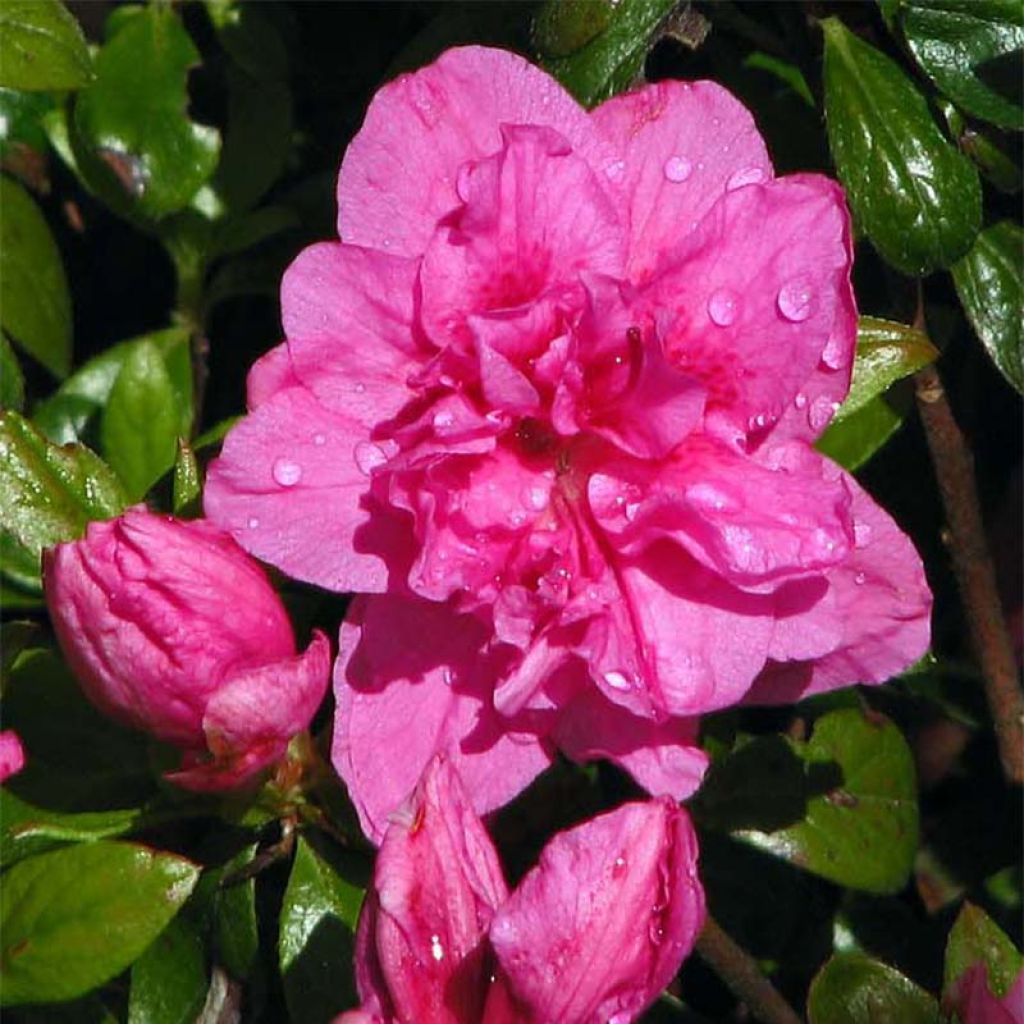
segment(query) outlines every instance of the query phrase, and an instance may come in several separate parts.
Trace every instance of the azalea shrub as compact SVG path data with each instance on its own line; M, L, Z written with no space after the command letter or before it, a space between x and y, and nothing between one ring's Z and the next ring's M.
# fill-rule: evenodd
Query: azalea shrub
M1021 939L1021 435L1021 8L998 0L742 3L663 0L549 0L539 3L74 3L10 0L0 10L0 509L3 699L0 708L0 1002L15 1021L607 1024L720 1021L1024 1021Z

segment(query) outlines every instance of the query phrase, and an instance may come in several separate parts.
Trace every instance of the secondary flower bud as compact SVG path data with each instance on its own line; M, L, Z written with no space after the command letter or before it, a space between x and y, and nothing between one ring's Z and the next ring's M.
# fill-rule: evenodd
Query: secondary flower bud
M21 771L25 763L25 756L19 736L12 730L6 730L0 733L0 783L4 782L10 777Z
M329 642L318 632L306 652L297 656L292 628L282 605L259 566L228 537L206 522L182 522L137 506L115 520L90 524L85 538L47 551L44 563L45 591L55 630L71 666L90 700L106 714L182 750L182 768L167 777L189 790L214 791L236 787L282 756L291 737L306 727L324 695L329 671Z

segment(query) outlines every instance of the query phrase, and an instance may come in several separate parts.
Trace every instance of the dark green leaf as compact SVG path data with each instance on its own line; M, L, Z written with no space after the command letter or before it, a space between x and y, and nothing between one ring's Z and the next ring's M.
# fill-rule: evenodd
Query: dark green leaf
M170 921L194 887L200 870L188 860L132 844L101 841L48 852L18 863L5 876L0 898L2 945L0 1001L7 1005L39 1001L53 1002L76 998L121 972L137 958Z
M858 324L858 337L850 391L846 399L837 411L833 423L840 423L849 416L864 408L874 399L884 393L892 384L934 361L939 354L924 333L904 324L871 317L861 317Z
M188 517L199 514L199 500L201 492L201 473L193 450L185 444L179 442L178 455L174 466L173 485L173 509L175 516Z
M889 440L902 424L910 403L905 393L884 395L870 400L860 409L844 417L840 423L831 423L816 443L818 450L851 472L863 465Z
M126 497L116 477L99 457L82 445L53 446L16 412L0 412L0 530L8 533L37 558L44 547L80 536L88 522L117 515L126 503Z
M256 881L252 876L239 881L230 877L251 863L257 851L256 845L249 845L227 863L219 874L219 882L214 901L214 929L219 960L233 977L241 981L248 979L256 967L259 953L259 935L256 902Z
M1021 167L1019 161L1008 156L988 135L978 131L966 130L960 139L961 148L972 158L985 176L998 190L1011 195L1019 193L1021 189Z
M0 158L16 160L20 146L41 153L47 148L47 138L41 124L42 116L53 107L53 99L45 93L32 93L0 88Z
M174 918L132 967L128 1015L128 1024L194 1024L206 998L208 983L202 939L193 923L184 914Z
M584 105L591 106L627 88L640 73L655 31L675 6L675 0L582 0L577 4L565 4L558 0L549 0L538 13L536 24L540 30L539 47L548 47L539 53L545 67ZM578 49L572 48L582 42Z
M797 65L763 52L758 51L749 55L744 61L744 66L757 69L764 70L791 88L809 106L813 108L815 104L813 96L801 71Z
M56 0L6 0L0 7L0 85L30 91L75 89L87 83L91 76L91 60L85 40L75 18Z
M1024 345L1022 341L1022 310L1024 306L1024 231L1012 221L1002 221L982 231L971 250L953 267L953 277L959 297L974 328L989 354L1003 375L1018 392L1024 393Z
M832 712L819 719L808 744L794 744L794 749L808 763L808 769L821 773L838 769L842 779L823 794L808 799L806 816L801 823L771 832L745 831L739 834L745 839L804 868L847 887L880 893L896 892L907 883L917 846L918 818L915 771L912 755L899 729L880 714L851 709Z
M187 434L192 416L192 380L188 330L181 327L172 327L115 344L87 362L66 379L52 395L34 408L32 421L54 443L61 444L81 440L93 415L106 405L115 382L129 354L138 346L148 342L155 346L163 357L174 388L176 407L180 410L179 431L183 436Z
M363 875L358 861L350 855L345 857L328 848L326 841L300 837L281 911L278 949L287 1002L292 1019L317 1024L330 1021L342 1010L353 1004L355 995L347 965L352 962L353 936L363 896L363 889L355 880Z
M189 36L169 5L153 4L131 17L103 47L96 60L96 81L79 94L73 119L81 142L94 159L106 165L104 175L108 189L120 192L132 209L147 219L158 219L185 206L215 170L220 138L214 129L194 123L188 118L187 72L200 58Z
M941 90L969 113L1005 128L1020 130L1024 113L1020 100L1020 79L1024 72L1020 59L1024 41L1024 8L1018 0L901 0L900 9L905 38L918 62ZM989 81L992 65L1001 58L1007 60L1007 90L1000 90L997 83Z
M950 932L945 955L944 987L947 991L968 968L980 962L985 965L989 988L997 998L1002 998L1009 992L1024 966L1024 959L1009 938L984 911L970 903L965 902Z
M0 179L0 208L4 209L0 222L0 325L12 339L58 377L64 377L70 368L72 328L70 296L59 252L45 220L29 194L13 180L5 176Z
M944 138L932 118L925 99L901 69L885 55L847 30L834 16L822 22L825 33L824 87L828 136L836 167L846 189L857 223L888 262L908 274L923 275L939 267L948 267L967 251L981 226L981 192L977 172L969 160Z
M101 423L101 435L104 454L123 482L131 500L141 499L152 485L174 465L181 416L176 404L174 387L163 358L152 343L144 341L132 347L111 390Z
M18 359L5 335L0 334L0 408L21 412L24 402L24 379Z
M901 1024L940 1024L939 1006L931 996L899 972L885 964L859 953L841 953L829 960L814 979L808 997L808 1016L811 1024L879 1024L892 1021Z

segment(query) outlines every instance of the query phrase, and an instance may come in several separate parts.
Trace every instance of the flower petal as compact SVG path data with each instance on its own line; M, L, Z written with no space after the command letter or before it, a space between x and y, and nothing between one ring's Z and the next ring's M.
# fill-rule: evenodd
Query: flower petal
M657 997L693 946L704 919L704 895L697 876L697 840L686 812L666 798L645 803L631 803L557 835L542 852L539 865L530 872L495 916L490 929L491 941L511 992L531 1012L530 1020L582 1024L600 1021L632 1022Z

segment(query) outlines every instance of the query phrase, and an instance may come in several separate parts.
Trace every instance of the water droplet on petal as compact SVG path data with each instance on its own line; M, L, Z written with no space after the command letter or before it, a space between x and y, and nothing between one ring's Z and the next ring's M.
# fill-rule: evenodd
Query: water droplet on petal
M313 442L315 446L320 447L324 446L326 443L326 436L322 433L316 433L313 437Z
M807 396L801 392L794 397L794 406L798 409L804 409L806 406L808 401Z
M439 935L431 935L431 956L436 962L440 962L444 956L444 952Z
M445 666L442 673L442 678L445 685L449 687L453 685L454 679L453 672L449 667Z
M247 527L250 529L255 529L259 527L260 521L258 517L252 516L247 521Z
M432 421L434 427L439 431L444 431L452 427L455 421L454 414L449 410L442 410L434 414Z
M822 353L822 359L825 364L832 369L842 369L846 364L846 346L844 338L840 335L831 335Z
M358 394L362 394L366 392L366 387L364 383L360 382L356 382L353 387L354 392Z
M286 458L277 458L272 467L272 476L276 483L283 487L292 487L300 481L302 476L302 468L295 462Z
M387 462L387 456L383 449L375 443L363 441L357 444L354 449L353 454L357 468L365 475L369 476L373 470Z
M524 506L537 511L541 511L548 505L549 499L548 492L546 488L534 485L524 489L521 496Z
M780 313L784 318L792 322L802 322L808 319L813 311L814 293L813 287L804 279L795 279L783 285L780 289L777 296L777 306Z
M627 521L631 522L635 520L640 508L640 502L630 502L625 505L624 514Z
M754 166L750 166L734 172L727 181L726 188L729 192L745 186L762 182L764 178L764 172L760 167Z
M708 301L707 309L710 319L717 325L723 327L731 325L737 317L738 307L736 296L729 289L721 288L712 293Z
M684 157L676 155L669 158L665 163L663 167L664 177L669 181L675 183L681 183L687 180L690 176L692 172L692 165L690 161Z
M866 574L862 572L857 572L854 579L856 585L863 585L866 581Z
M605 168L605 175L611 180L616 181L622 178L625 170L625 163L621 159L608 164Z
M607 685L618 691L629 691L632 687L630 679L622 672L613 670L605 673L603 677Z
M627 865L626 858L620 855L615 858L613 866L613 875L621 875L624 871Z
M855 548L865 548L870 541L872 534L872 528L866 523L858 522L854 524Z
M808 416L809 422L812 429L818 430L822 429L827 425L833 414L835 406L833 402L826 396L819 396L811 405Z

